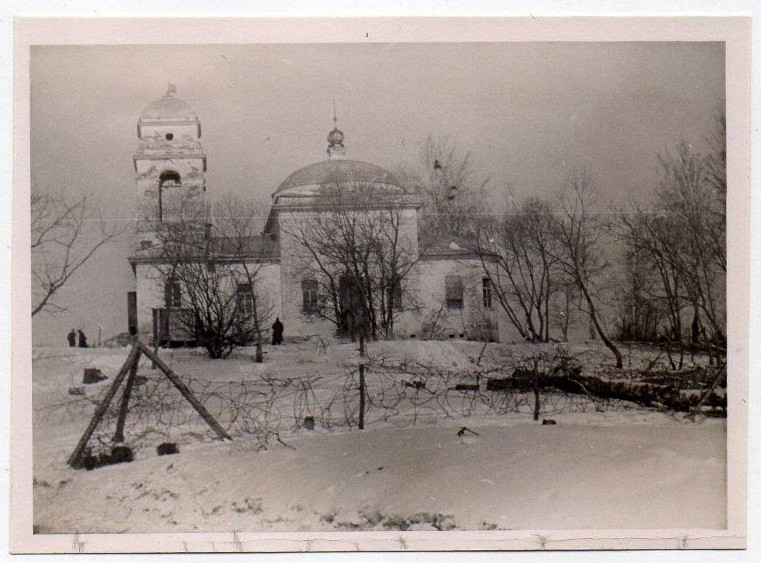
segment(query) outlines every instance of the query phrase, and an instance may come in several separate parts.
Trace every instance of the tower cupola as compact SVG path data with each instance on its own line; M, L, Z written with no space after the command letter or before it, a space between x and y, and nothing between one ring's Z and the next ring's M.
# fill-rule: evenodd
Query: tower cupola
M205 186L206 157L200 142L201 124L195 111L184 101L177 97L177 88L169 83L165 94L144 108L137 121L138 146L134 157L134 161L139 200L139 214L141 219L149 224L192 216L202 213Z
M336 157L341 158L346 156L346 149L343 143L344 139L344 134L337 126L337 118L335 100L334 101L334 113L333 118L334 128L329 133L327 138L328 142L327 154L331 159Z

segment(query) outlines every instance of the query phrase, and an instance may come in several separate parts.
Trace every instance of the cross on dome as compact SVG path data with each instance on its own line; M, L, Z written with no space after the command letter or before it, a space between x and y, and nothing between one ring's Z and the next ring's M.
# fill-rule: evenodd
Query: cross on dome
M344 135L342 131L337 128L337 120L336 103L334 98L333 102L334 108L333 116L334 128L329 133L327 139L329 144L327 151L329 158L338 157L344 157L346 151L343 143L344 139Z

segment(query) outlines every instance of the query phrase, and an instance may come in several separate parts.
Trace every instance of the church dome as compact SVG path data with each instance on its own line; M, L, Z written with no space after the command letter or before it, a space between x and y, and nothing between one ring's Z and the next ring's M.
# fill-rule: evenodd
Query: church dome
M144 121L163 120L173 120L192 121L198 119L197 115L193 109L184 101L176 97L176 90L174 86L170 84L166 94L161 98L148 105L140 114L140 120Z
M314 189L318 189L323 186L338 185L350 183L354 183L388 187L395 191L404 190L397 179L389 172L377 165L363 161L347 159L326 159L306 166L292 173L281 183L274 195L299 188L311 188L310 192L314 193Z
M328 141L330 145L335 146L335 145L342 146L344 140L344 136L343 132L336 128L334 128L328 135Z

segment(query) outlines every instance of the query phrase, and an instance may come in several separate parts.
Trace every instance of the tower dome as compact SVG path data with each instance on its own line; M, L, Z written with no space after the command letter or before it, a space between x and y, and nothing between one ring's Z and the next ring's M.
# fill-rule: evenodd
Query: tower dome
M194 110L184 101L176 97L176 87L170 83L164 96L148 105L140 114L140 121L197 121L198 117Z
M334 105L333 120L334 126L327 136L328 143L327 153L330 158L338 157L339 158L344 158L346 153L345 147L343 143L344 139L344 135L342 131L337 128L337 116L335 100L334 98Z
M329 132L327 139L330 146L338 146L343 147L344 134L337 127Z

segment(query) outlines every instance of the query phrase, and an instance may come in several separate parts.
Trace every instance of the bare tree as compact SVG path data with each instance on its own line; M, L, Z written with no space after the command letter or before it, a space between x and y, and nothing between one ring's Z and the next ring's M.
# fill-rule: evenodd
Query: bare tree
M476 232L473 241L482 266L483 273L487 277L500 305L513 325L525 339L538 342L549 341L550 299L553 288L552 281L553 271L556 267L551 247L554 243L551 235L552 211L550 204L537 198L530 198L519 204L512 202L501 217L474 221Z
M551 248L550 254L561 269L575 284L586 306L586 311L597 335L614 355L617 369L623 368L623 358L618 348L609 337L604 327L596 301L596 280L607 266L603 259L601 248L601 237L605 229L605 223L594 208L596 201L595 188L588 174L582 171L568 182L561 197L562 202L558 213L552 216L550 226L555 243Z
M395 314L410 305L411 296L404 297L408 278L418 259L418 249L413 236L407 231L415 226L406 217L403 203L404 193L389 193L386 188L376 189L372 186L339 178L323 187L315 200L315 210L304 214L295 220L282 223L281 229L296 240L305 251L301 259L302 275L318 282L320 298L313 313L334 323L339 332L376 338L381 330L387 338L393 335Z
M724 318L725 310L724 289L726 277L726 222L724 196L709 180L705 157L693 151L687 143L681 143L674 155L668 154L660 158L662 173L661 185L654 191L660 210L671 224L673 231L679 235L671 241L668 257L672 265L680 274L684 284L685 296L692 306L698 324L709 330L709 339L723 344L725 340Z
M273 308L267 301L262 286L267 259L271 252L272 241L258 235L255 230L256 220L260 215L250 204L229 198L219 207L218 222L213 224L196 218L158 223L158 245L153 257L160 274L159 281L165 289L168 311L186 339L194 340L204 346L212 359L227 358L236 347L257 344L256 360L262 361L262 342Z
M650 259L648 252L639 246L628 246L624 254L624 275L622 283L617 295L616 303L618 310L618 339L633 341L656 341L659 336L658 331L665 316L663 307L659 306L658 285L657 268Z
M712 232L720 236L712 236L708 242L712 245L719 266L726 272L726 194L727 190L726 169L727 165L726 144L726 118L723 112L718 112L715 117L713 129L708 140L708 151L704 158L705 180L709 187L713 191L711 215L710 219L713 224Z
M488 195L486 190L489 180L480 178L473 165L471 152L461 152L450 137L437 137L430 134L421 148L419 170L409 171L401 175L419 190L424 203L420 213L421 230L423 239L445 232L454 235L471 235L474 218L486 212Z
M222 199L217 215L217 227L220 232L222 244L217 245L216 251L236 262L243 280L244 289L250 288L250 296L245 292L238 294L239 307L248 308L256 335L256 362L263 362L263 341L267 326L272 315L273 305L264 299L265 292L259 290L263 264L262 259L270 254L274 244L270 239L258 236L258 217L262 216L261 206L233 197ZM251 257L258 258L258 261L252 261Z
M52 194L33 187L31 198L31 233L33 316L43 311L62 311L61 307L53 302L53 298L59 291L101 248L119 239L129 226L128 222L107 221L88 194L73 198L65 193Z
M620 215L617 230L627 246L627 252L638 252L659 281L648 298L666 313L669 324L668 337L681 345L684 337L682 318L686 309L693 314L691 337L693 345L702 340L723 346L726 306L724 294L726 283L726 215L725 210L726 182L725 173L726 159L723 136L723 121L718 119L714 143L706 156L697 153L686 143L681 143L674 154L668 153L659 158L661 169L661 183L653 192L653 202L649 209L634 205Z
M680 235L674 222L666 213L643 208L632 204L628 210L619 214L618 225L614 227L624 243L627 254L637 256L641 270L640 275L645 276L648 271L654 280L643 279L639 285L637 299L649 301L663 313L667 323L666 337L671 341L681 342L683 335L682 312L686 304L681 272L672 258L675 241Z

